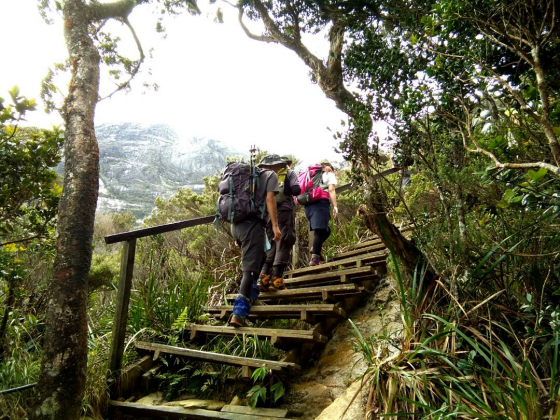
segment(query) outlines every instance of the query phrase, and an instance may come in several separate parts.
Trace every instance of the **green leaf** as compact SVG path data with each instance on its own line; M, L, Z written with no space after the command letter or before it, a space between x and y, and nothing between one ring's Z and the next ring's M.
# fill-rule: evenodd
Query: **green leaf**
M279 399L285 394L285 390L283 385L282 382L278 382L271 386L271 390L273 393L273 402L276 403L278 399Z
M546 168L540 168L539 171L537 171L529 170L527 174L528 178L535 182L536 182L545 176L547 173L548 172Z
M18 96L20 91L19 90L18 86L14 85L10 91L9 92L14 102L17 102Z

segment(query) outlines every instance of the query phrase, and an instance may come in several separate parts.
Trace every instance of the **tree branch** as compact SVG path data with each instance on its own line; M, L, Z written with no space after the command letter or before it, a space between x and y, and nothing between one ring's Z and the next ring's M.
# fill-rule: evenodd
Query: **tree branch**
M111 97L118 92L130 86L130 84L133 79L139 71L140 67L143 62L145 57L141 43L133 27L127 18L118 19L127 26L131 32L136 44L138 50L140 54L140 58L137 62L136 65L130 74L130 77L124 83L118 84L117 88L113 92L106 96L100 99L100 101Z
M239 11L238 16L238 20L240 24L240 25L247 36L251 39L262 42L273 43L277 43L277 41L272 37L263 35L259 36L252 33L243 22L243 17L244 11L243 7L240 4L239 6L235 6L233 7L237 7ZM228 4L230 4L231 5L232 4L228 2Z
M101 21L112 18L117 19L127 19L129 15L136 5L137 2L134 0L117 0L110 3L104 3L94 2L90 4L91 9L93 13L93 21Z

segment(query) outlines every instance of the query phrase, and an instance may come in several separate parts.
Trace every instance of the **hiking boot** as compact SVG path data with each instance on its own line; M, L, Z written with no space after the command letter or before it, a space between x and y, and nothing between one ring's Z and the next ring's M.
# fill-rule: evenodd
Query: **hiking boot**
M245 318L240 315L236 314L232 314L232 315L229 321L229 325L237 328L242 327L246 326L246 322Z
M288 290L287 289L283 277L278 277L273 275L270 282L268 287L268 291Z
M316 266L320 264L321 264L321 259L318 257L314 257L310 259L309 266Z
M267 292L269 289L269 287L271 276L267 274L261 273L257 281L257 285L260 289L263 292Z

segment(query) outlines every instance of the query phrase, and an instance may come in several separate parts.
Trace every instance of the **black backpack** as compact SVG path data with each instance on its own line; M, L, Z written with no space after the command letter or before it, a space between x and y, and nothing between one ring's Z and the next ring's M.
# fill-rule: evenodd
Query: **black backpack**
M227 165L222 175L218 188L220 195L217 203L216 214L216 221L219 219L234 223L240 222L248 217L253 216L264 218L265 208L265 202L264 197L256 197L256 192L258 188L261 169L255 167L243 162L232 162Z

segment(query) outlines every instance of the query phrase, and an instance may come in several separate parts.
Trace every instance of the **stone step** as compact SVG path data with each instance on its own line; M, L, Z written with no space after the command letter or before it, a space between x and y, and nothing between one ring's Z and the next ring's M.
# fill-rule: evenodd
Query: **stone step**
M316 323L316 318L320 317L329 318L346 318L346 313L338 304L313 304L311 305L253 305L249 318L252 319L260 319L264 318L271 319L298 319L312 324ZM224 319L230 317L233 309L233 305L216 306L206 307L205 310L219 319Z
M379 252L374 254L367 254L361 255L326 263L315 266L307 267L285 272L285 277L290 278L294 278L300 276L318 273L331 270L337 270L341 267L354 267L359 268L368 265L376 267L377 266L383 266L387 264L385 263L387 252Z
M374 267L370 266L364 266L364 267L335 270L333 270L321 273L317 273L285 279L286 286L290 289L302 287L306 287L310 285L314 285L323 284L323 283L337 281L341 283L346 283L353 281L371 277L375 272Z
M357 295L362 293L364 289L354 284L342 284L338 285L313 287L309 287L294 289L283 290L274 292L261 292L258 298L261 301L292 300L321 300L329 302L333 302L352 295ZM233 301L237 296L237 294L228 294L225 298L229 301Z
M302 370L300 366L294 363L274 361L236 356L190 349L156 343L152 343L139 341L135 343L136 348L141 350L152 351L157 355L162 353L175 355L195 360L241 367L254 368L265 366L276 372L293 371L297 371Z
M275 329L268 328L246 327L213 326L205 325L191 324L184 327L185 331L190 331L190 340L194 339L198 334L202 333L216 335L225 335L232 336L245 334L250 335L256 335L259 337L266 337L270 339L272 345L283 342L288 342L292 341L316 343L326 343L329 338L312 330Z
M126 414L135 416L135 418L140 418L149 417L161 419L188 419L203 420L207 419L228 420L279 420L278 416L246 414L200 409L193 409L175 406L158 406L146 405L129 402L122 402L111 400L109 402L109 411L110 418L114 418L118 415Z

